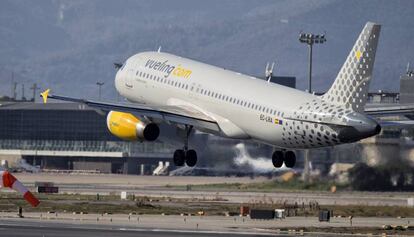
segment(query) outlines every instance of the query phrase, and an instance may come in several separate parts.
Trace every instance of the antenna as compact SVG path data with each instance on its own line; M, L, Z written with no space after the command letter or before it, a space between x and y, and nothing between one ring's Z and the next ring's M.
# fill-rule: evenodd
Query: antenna
M160 45L157 51L159 54L161 52L161 48L162 48Z
M275 63L276 62L272 62L271 68L269 62L267 62L265 70L265 75L267 82L271 82L270 81L273 75L273 71Z
M410 62L408 62L407 65L406 73L409 74L410 70Z

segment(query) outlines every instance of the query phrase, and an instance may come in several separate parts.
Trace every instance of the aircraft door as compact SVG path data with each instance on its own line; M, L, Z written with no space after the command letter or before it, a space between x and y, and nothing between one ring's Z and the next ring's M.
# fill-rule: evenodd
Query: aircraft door
M132 89L133 87L134 68L133 65L127 65L126 70L125 82L125 86Z

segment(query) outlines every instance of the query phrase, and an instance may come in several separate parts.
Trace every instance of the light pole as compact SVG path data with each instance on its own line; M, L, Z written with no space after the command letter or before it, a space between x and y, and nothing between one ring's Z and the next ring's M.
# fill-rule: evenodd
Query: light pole
M36 95L37 95L36 91L40 89L42 89L38 87L36 83L34 83L32 87L29 88L32 90L33 90L33 102L35 102Z
M99 100L101 100L101 90L102 86L106 83L102 82L96 82L96 86L97 84L99 88Z
M308 92L312 94L312 60L313 44L322 44L326 41L325 34L320 35L316 34L308 33L300 33L299 37L299 41L302 43L306 43L308 45L309 51L309 65L308 86ZM304 153L304 165L303 178L306 183L309 179L310 168L309 159L309 149L306 149Z
M306 43L308 45L309 51L309 66L308 85L308 92L311 93L312 93L312 56L313 44L322 44L325 42L326 42L325 34L320 35L316 34L308 33L301 33L299 37L299 41L302 43Z

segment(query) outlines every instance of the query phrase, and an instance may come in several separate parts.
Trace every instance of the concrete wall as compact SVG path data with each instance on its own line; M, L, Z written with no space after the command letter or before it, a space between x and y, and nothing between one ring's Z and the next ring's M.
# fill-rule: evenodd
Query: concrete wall
M76 170L98 170L103 173L111 173L112 169L112 165L111 162L102 162L84 161L73 161L73 169Z

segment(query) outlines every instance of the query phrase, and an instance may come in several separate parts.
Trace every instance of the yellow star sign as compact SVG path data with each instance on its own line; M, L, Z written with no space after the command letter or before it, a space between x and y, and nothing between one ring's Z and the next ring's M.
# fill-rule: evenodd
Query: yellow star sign
M43 102L46 103L47 103L47 99L50 91L50 89L49 89L45 90L45 91L41 93L42 99L43 97Z
M357 59L359 61L362 55L361 51L359 49L357 52L356 50L355 56Z

